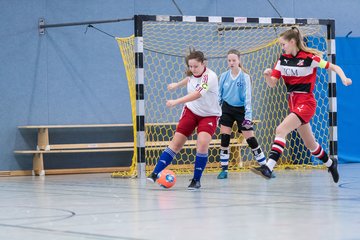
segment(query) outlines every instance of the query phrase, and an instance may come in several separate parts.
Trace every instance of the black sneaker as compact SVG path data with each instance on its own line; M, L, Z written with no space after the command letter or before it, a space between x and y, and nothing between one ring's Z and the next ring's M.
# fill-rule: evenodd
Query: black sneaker
M261 165L260 167L251 168L250 170L256 174L261 176L268 180L272 178L272 171L268 168L269 167L265 165Z
M153 172L147 177L147 181L152 182L150 183L155 183L158 177L158 175Z
M337 183L339 180L339 175L337 167L338 165L338 161L336 159L332 159L333 162L331 166L329 167L328 168L328 172L330 172L332 176L334 182Z
M191 182L189 186L188 185L188 190L190 191L194 191L200 189L201 185L199 180L191 179Z

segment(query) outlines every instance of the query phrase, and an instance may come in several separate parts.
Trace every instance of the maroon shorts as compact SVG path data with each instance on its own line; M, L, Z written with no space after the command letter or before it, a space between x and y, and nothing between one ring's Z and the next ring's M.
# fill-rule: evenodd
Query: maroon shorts
M218 118L220 117L214 116L202 117L194 114L192 111L185 106L183 110L182 115L179 121L176 131L188 137L192 134L196 127L197 127L197 133L204 132L206 132L209 133L212 137L215 132L217 127Z
M288 105L291 113L293 113L297 115L300 119L303 125L304 124L309 123L311 119L315 114L316 110L316 101L313 94L311 93L290 93L288 97Z

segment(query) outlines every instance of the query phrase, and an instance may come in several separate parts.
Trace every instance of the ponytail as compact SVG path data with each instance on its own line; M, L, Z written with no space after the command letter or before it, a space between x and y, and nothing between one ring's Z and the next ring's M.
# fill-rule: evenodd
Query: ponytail
M280 34L280 37L284 38L285 40L289 41L292 39L294 39L299 50L303 50L302 51L311 53L317 56L322 57L324 53L314 48L310 48L305 45L302 34L298 28L299 27L293 26L292 28Z

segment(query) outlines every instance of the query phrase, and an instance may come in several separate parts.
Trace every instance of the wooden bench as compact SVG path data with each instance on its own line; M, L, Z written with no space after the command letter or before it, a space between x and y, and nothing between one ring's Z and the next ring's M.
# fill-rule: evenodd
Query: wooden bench
M94 124L90 125L48 125L26 126L18 126L18 129L37 129L37 145L35 150L15 150L14 154L33 154L33 169L32 171L33 175L45 175L44 162L43 154L72 153L110 152L121 152L125 151L129 152L133 151L136 146L134 146L134 142L118 142L96 143L86 143L64 144L51 144L49 140L49 131L52 129L88 128L105 128L132 127L132 124ZM169 145L170 141L146 140L146 151L157 150L161 150ZM247 143L241 134L235 133L235 137L231 139L229 146L239 148L246 147ZM162 126L166 126L175 130L177 123L145 123L147 131L155 127ZM192 149L196 148L196 140L192 136L184 145L183 149ZM220 148L221 143L221 139L219 139L219 132L211 142L209 148ZM254 124L261 122L255 119ZM167 137L172 138L172 135Z
M230 145L235 147L238 146L240 147L247 146L247 143L242 134L237 133L237 127L235 123L233 129L234 136L230 141ZM149 149L155 149L167 147L169 145L170 141L156 141L150 140L150 142L147 138L146 144L146 148ZM218 130L213 137L212 141L210 143L209 147L220 147L221 142L219 128L218 129ZM157 126L174 126L174 127L178 124L174 122L170 123L150 123L146 124L146 129L153 128ZM185 143L183 148L196 148L196 140L192 135L186 142L186 143ZM253 121L254 125L260 123L260 120L255 120ZM173 138L173 134L169 137ZM168 128L170 127L165 127Z
M14 153L19 154L33 154L33 175L45 175L43 159L43 154L70 153L78 153L101 152L112 152L133 151L134 147L134 142L118 142L96 143L67 144L51 144L49 140L49 133L50 129L59 129L82 128L109 128L128 127L132 127L132 124L94 124L90 125L49 125L27 126L19 126L18 129L37 129L37 143L36 150L15 150Z
M150 124L146 124L146 130L152 132L156 132L157 130L159 136L155 137L151 134L146 133L146 151L153 151L162 150L169 145L171 139L172 139L177 123L152 123ZM230 141L230 146L232 154L232 157L231 157L233 164L237 164L239 167L243 167L244 162L240 160L242 159L241 152L241 148L247 147L248 145L245 139L242 134L238 133L237 128L237 124L234 124L232 131L232 137ZM220 149L221 144L220 133L220 128L217 129L209 146L209 151L213 151L215 147L215 149ZM195 133L184 143L183 149L195 149L197 143ZM151 153L147 155L148 157L147 161L152 162L157 161L156 157L160 153ZM173 169L180 168L191 168L194 166L190 165L179 164L178 166L174 165L172 167ZM208 163L209 166L213 164L213 167L218 167L219 163L218 162L214 163ZM165 137L160 134L165 131L167 136L166 138L167 142L162 139ZM254 125L260 123L260 120L253 120ZM214 152L212 152L212 156L214 156ZM161 128L164 131L160 131ZM150 167L148 170L152 169Z
M160 142L146 142L146 148L147 150L162 149L166 147L170 144L170 141L164 141ZM247 146L247 143L245 143L240 139L236 138L238 139L231 139L230 144L233 147L240 147ZM185 149L196 148L196 145L197 141L195 140L187 140L183 147ZM209 147L209 148L220 147L221 141L220 139L214 139L210 142Z

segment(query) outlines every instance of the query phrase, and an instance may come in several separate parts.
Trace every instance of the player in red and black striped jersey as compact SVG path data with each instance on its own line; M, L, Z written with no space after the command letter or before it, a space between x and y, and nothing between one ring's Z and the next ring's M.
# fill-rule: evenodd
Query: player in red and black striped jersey
M296 26L282 33L279 38L279 42L284 52L275 65L274 69L265 69L264 75L268 85L273 88L282 76L287 88L288 102L290 113L276 129L276 135L266 165L252 169L252 171L270 180L272 171L283 151L286 144L285 137L296 128L306 147L310 150L312 154L323 162L327 167L332 176L334 182L338 182L339 176L337 169L337 159L330 159L328 155L318 143L314 136L309 122L315 113L316 107L316 101L313 92L316 79L316 72L318 67L332 70L338 74L345 86L351 85L351 79L347 78L342 69L338 66L322 59L322 52L305 46L302 35Z

